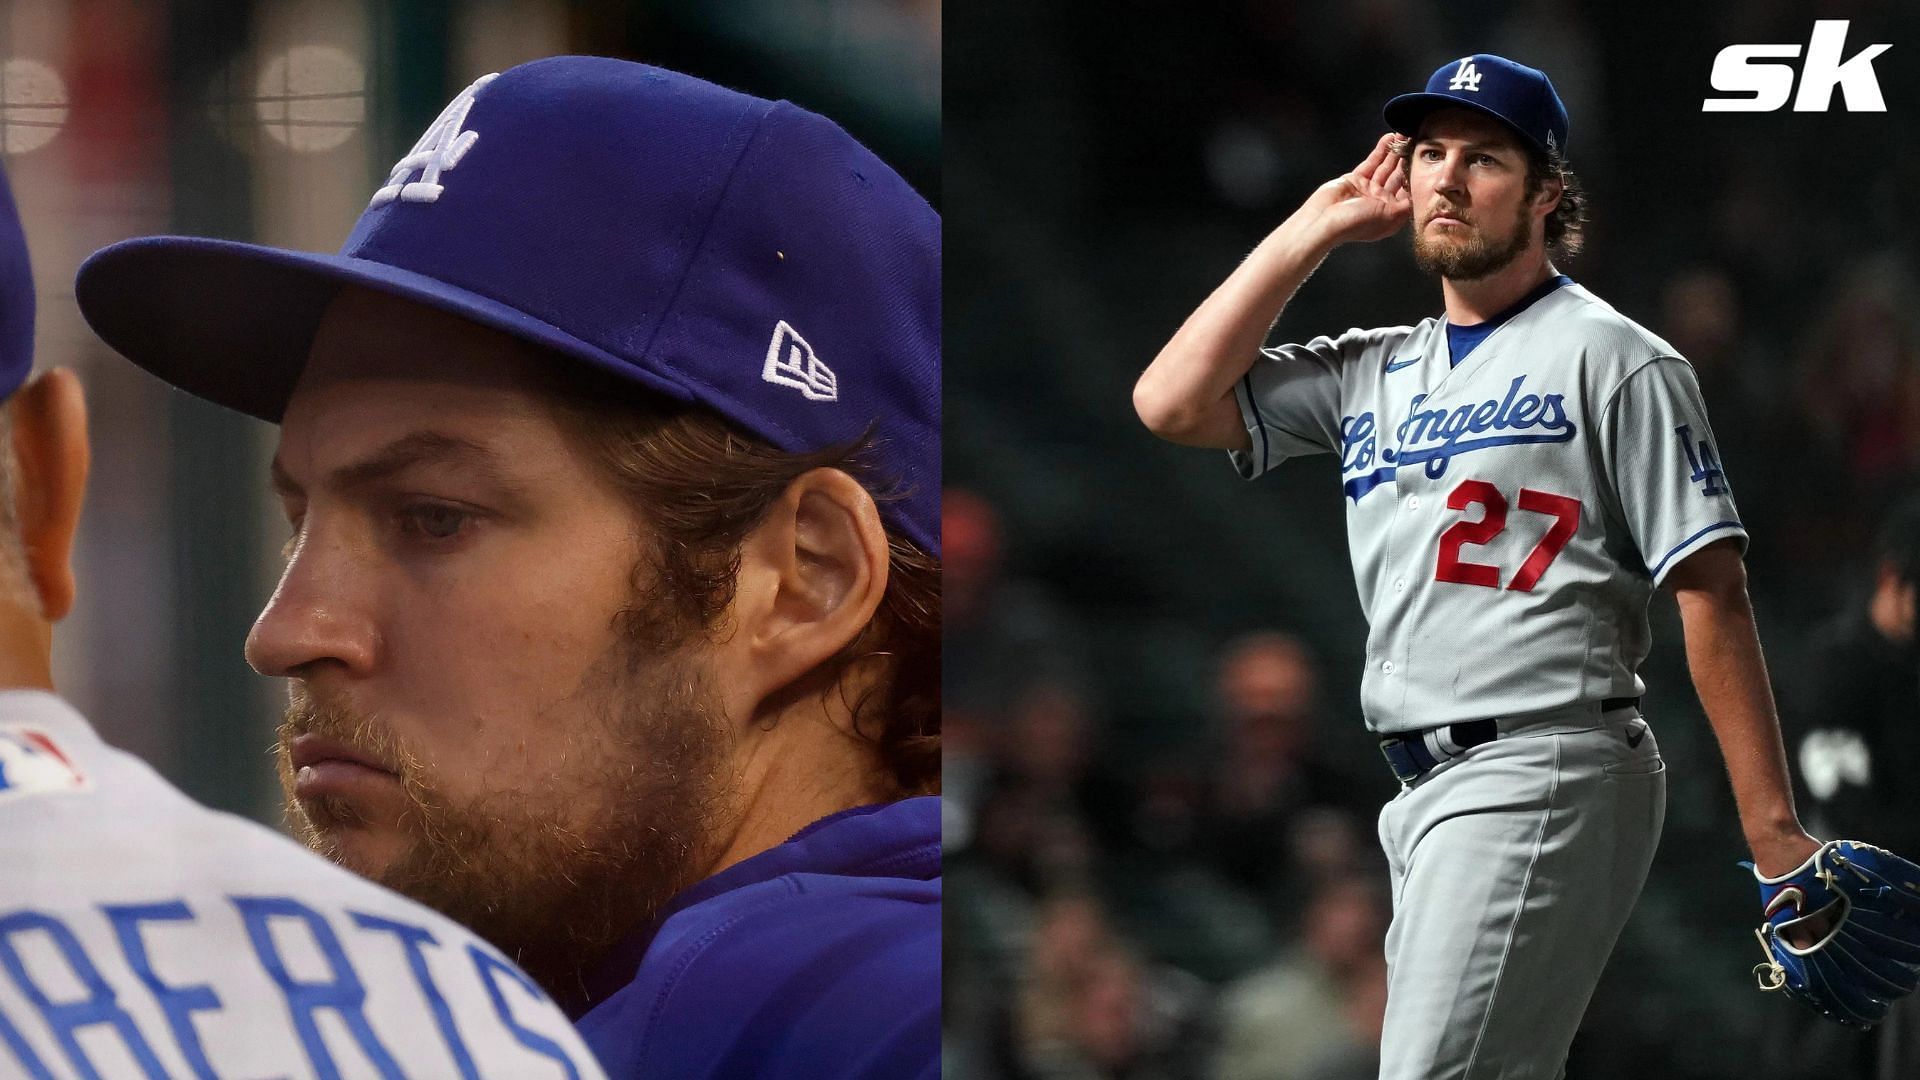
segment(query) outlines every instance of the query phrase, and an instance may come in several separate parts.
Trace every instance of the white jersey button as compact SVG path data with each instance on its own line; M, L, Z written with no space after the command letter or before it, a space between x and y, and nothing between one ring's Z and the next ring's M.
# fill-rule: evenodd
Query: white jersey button
M1391 675L1394 671L1394 665L1392 661L1388 660L1382 662L1381 669L1384 674Z
M1394 583L1394 588L1396 592L1405 590L1405 578L1396 579Z
M1414 510L1419 510L1420 502L1419 496L1415 495L1409 497L1407 501L1408 508Z

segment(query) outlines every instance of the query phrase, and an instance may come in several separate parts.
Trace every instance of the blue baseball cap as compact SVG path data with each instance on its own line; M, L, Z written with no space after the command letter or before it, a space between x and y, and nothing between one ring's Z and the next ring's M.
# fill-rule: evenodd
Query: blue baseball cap
M29 254L20 218L4 171L0 171L0 400L9 397L25 383L32 371L36 301Z
M342 286L356 285L422 303L534 343L678 401L704 406L789 453L816 451L875 436L878 463L901 497L881 500L881 516L901 534L937 555L940 537L940 218L901 177L831 121L786 102L762 100L664 69L608 58L556 56L483 77L455 98L378 189L339 254L301 252L215 239L165 236L128 240L97 251L79 268L75 297L99 337L135 363L188 393L278 423L304 365L322 314Z
M1428 80L1424 92L1396 96L1385 105L1382 115L1391 130L1410 137L1417 135L1421 121L1436 108L1457 106L1469 108L1501 120L1541 154L1566 153L1569 122L1567 111L1546 73L1496 55L1480 53L1441 65Z

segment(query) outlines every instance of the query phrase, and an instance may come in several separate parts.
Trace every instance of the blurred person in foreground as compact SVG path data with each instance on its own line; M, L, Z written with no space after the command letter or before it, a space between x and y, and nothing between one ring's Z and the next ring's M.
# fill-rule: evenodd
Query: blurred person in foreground
M281 426L270 478L292 527L282 579L245 646L256 670L291 680L279 759L291 820L329 858L452 914L516 957L571 1015L612 1076L930 1078L939 1068L938 216L899 176L824 117L655 68L604 58L554 57L481 78L455 99L379 190L337 257L185 237L134 239L95 254L77 281L82 310L109 345L178 387Z
M1353 172L1325 183L1193 312L1136 383L1135 408L1150 430L1176 443L1227 450L1239 474L1252 479L1292 456L1337 455L1355 578L1370 626L1361 696L1365 717L1402 789L1378 816L1394 892L1380 1077L1556 1076L1649 869L1665 813L1666 767L1640 707L1651 595L1664 585L1677 599L1694 684L1722 749L1753 861L1770 878L1808 870L1822 846L1800 827L1746 584L1745 535L1690 366L1677 352L1558 271L1583 240L1585 201L1567 164L1568 113L1544 72L1481 52L1449 62L1382 110L1389 130ZM1442 315L1262 350L1261 343L1295 293L1334 248L1390 238L1410 225L1415 263L1438 279Z
M70 561L90 461L82 388L70 371L50 370L30 380L35 298L24 238L6 182L0 176L0 504L0 1076L33 1078L309 1075L577 1078L603 1075L562 1012L511 962L458 923L323 860L268 827L201 807L135 757L105 744L86 720L54 692L51 674L52 626L70 611L77 588Z

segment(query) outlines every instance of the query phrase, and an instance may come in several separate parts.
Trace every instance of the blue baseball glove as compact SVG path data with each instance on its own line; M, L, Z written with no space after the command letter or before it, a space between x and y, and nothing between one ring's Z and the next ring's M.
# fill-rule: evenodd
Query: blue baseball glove
M1742 863L1758 879L1765 921L1755 932L1768 959L1753 970L1761 990L1782 990L1843 1025L1869 1028L1881 1020L1892 1002L1913 991L1920 982L1920 867L1886 850L1855 841L1829 841L1796 869L1778 878L1762 878L1751 863Z

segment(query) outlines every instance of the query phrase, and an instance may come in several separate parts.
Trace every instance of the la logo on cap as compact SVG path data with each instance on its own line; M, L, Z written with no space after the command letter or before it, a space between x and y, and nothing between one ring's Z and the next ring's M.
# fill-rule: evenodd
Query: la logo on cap
M762 377L766 382L799 389L809 401L837 401L837 379L834 372L816 355L812 347L785 320L777 322L765 361Z
M1471 57L1460 60L1459 67L1448 84L1448 89L1478 92L1480 82L1483 76L1479 73Z
M369 204L369 209L394 201L429 203L436 201L444 188L439 181L443 173L452 170L479 139L478 132L462 130L478 91L499 76L497 72L479 78L451 101L406 155L395 164L386 184L376 191ZM421 178L412 182L408 179L417 169Z

